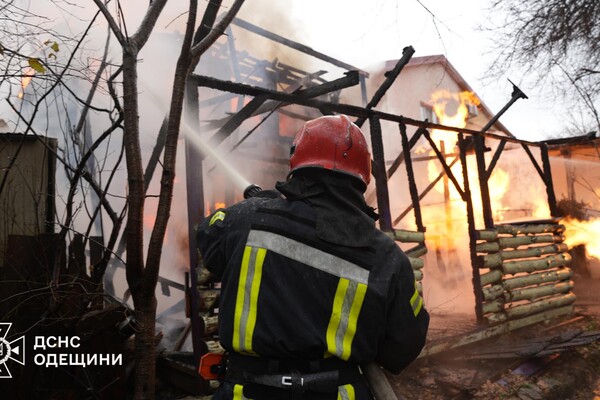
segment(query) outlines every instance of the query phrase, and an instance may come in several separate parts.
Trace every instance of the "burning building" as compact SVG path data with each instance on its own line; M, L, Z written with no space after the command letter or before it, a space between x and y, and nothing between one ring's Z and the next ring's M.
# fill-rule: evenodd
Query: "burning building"
M294 131L303 122L319 114L342 113L352 116L370 138L372 144L374 181L368 189L367 199L381 213L380 228L398 241L409 257L421 291L435 319L454 313L463 315L461 337L466 331L476 332L459 342L465 343L573 312L571 257L564 242L564 226L559 223L547 144L517 140L499 121L500 116L518 100L527 96L515 86L507 105L495 116L443 55L412 58L415 49L405 48L401 59L388 62L381 70L349 72L337 80L326 81L320 69L313 74L275 61L262 63L238 49L220 44L211 53L229 67L219 69L223 78L196 74L191 79L199 86L200 122L209 143L216 144L233 157L236 167L252 173L259 184L272 185L274 180L284 178L288 148ZM214 175L218 169L209 162L194 171L203 171L201 178L207 191L204 196L193 196L207 200L207 204L193 207L199 217L219 206L241 199L241 189ZM192 277L192 283L199 286L197 309L204 326L214 326L213 302L202 299L215 297L213 285L200 273ZM351 67L241 21L236 21L247 29L349 71ZM427 352L455 346L446 336L442 343L431 343ZM215 112L217 103L221 109L210 119L202 105ZM319 97L303 94L319 88L324 90ZM205 339L209 341L214 331L204 330Z
M449 312L464 315L462 333L470 332L462 344L573 312L573 301L569 250L564 241L565 227L558 218L553 183L563 175L551 175L557 156L552 143L534 143L516 139L497 118L524 94L515 86L512 97L503 110L495 116L444 56L413 57L414 49L406 47L401 59L387 62L382 69L366 72L237 18L227 34L203 55L203 61L190 79L191 95L187 106L188 118L196 133L251 181L267 188L286 177L289 150L293 135L303 122L322 114L345 113L355 120L372 140L374 180L367 192L368 201L381 213L380 228L393 237L409 256L418 284L435 321L442 321ZM242 191L211 157L204 154L187 137L185 143L189 237L193 237L195 225L210 212L242 199ZM196 251L190 239L191 284L184 287L191 296L189 311L193 327L194 348L197 352L216 351L219 283L213 282L196 263ZM241 29L319 62L297 64L277 57L261 58L235 40ZM448 340L429 343L427 353L458 344ZM183 287L161 277L162 290ZM567 187L575 187L577 181L566 173ZM189 329L176 341L179 349Z

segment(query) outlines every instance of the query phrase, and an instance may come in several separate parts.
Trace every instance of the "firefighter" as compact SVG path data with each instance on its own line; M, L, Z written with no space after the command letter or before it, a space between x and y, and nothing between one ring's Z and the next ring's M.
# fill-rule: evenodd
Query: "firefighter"
M365 203L364 194L371 176L371 158L364 135L345 115L322 117L306 122L294 139L289 160L290 170L287 180L276 184L276 191L265 191L225 209L217 210L202 223L197 232L197 244L205 266L222 281L219 308L219 340L228 353L225 377L213 399L353 399L360 400L373 398L358 365L375 361L392 373L399 373L417 357L424 345L430 317L417 290L413 271L408 259L393 240L376 228L377 213Z

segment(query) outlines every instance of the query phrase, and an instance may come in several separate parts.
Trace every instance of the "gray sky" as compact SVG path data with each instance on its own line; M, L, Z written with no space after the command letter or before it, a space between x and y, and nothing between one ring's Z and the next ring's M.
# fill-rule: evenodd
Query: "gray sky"
M550 88L538 88L533 78L514 70L506 72L505 77L485 81L486 71L495 55L487 53L489 48L485 34L476 29L478 24L492 24L485 9L490 0L380 0L374 1L350 0L246 0L240 12L240 17L292 40L302 43L330 56L361 68L380 62L401 57L403 48L410 45L415 49L415 57L443 53L493 113L499 111L510 99L512 88L509 79L516 83L528 96L529 100L519 100L500 120L517 137L528 140L537 140L564 135L564 105L543 100L543 94L548 92ZM90 0L76 15L63 12L48 0L21 0L38 8L43 7L39 14L47 16L56 24L69 27L74 32L88 20L96 9ZM187 2L169 1L155 31L183 31L187 9ZM129 0L121 3L129 32L135 31L148 5L148 0ZM276 56L283 62L290 56L290 64L294 66L292 50L283 48ZM199 3L201 17L208 0ZM98 32L104 32L103 21L98 23ZM224 0L225 8L233 1ZM140 70L152 66L140 65Z
M493 58L485 34L477 30L477 24L490 24L485 8L489 0L457 0L453 1L437 0L382 0L370 2L358 0L290 0L274 2L265 0L254 0L246 2L240 13L241 17L291 39L307 45L321 52L358 67L363 67L380 61L401 58L403 48L410 45L415 49L415 57L443 53L492 111L497 112L511 99L512 87L508 79L516 83L528 96L528 100L520 100L500 119L517 137L528 140L541 140L547 137L560 135L563 123L556 117L562 112L560 103L552 106L542 100L542 94L531 77L524 76L518 71L507 71L504 78L485 81L486 71ZM291 21L280 23L291 16Z

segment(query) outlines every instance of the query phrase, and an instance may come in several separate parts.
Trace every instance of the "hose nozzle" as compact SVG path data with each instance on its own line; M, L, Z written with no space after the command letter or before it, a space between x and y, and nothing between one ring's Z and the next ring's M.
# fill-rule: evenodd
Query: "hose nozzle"
M262 191L262 188L255 184L251 184L244 190L243 195L244 199L247 199L253 197L257 194Z

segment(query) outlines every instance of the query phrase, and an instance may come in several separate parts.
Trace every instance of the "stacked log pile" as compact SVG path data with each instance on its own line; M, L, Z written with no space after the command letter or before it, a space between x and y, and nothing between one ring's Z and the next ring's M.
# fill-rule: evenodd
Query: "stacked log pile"
M568 253L568 247L564 242L565 226L555 223L544 224L500 225L494 229L477 231L477 242L476 246L477 256L475 268L479 268L482 296L481 315L491 325L507 323L510 330L533 324L549 318L572 313L575 296L572 292L573 286L571 279L573 273L569 266L572 258Z
M413 231L400 229L396 229L390 232L387 232L388 236L400 243L412 244L415 246L405 251L405 252L408 257L415 275L416 285L418 292L423 296L423 289L422 285L423 275L424 260L421 258L427 253L427 249L425 245L425 237L424 232Z

